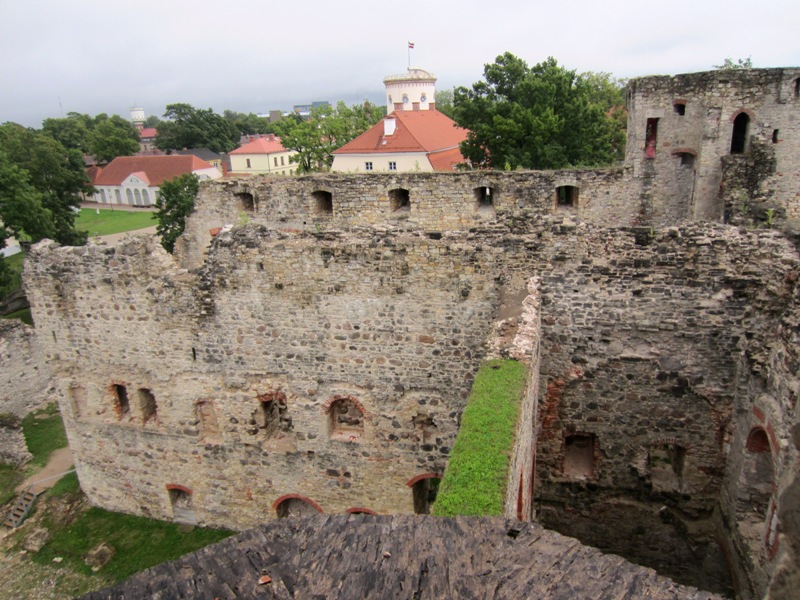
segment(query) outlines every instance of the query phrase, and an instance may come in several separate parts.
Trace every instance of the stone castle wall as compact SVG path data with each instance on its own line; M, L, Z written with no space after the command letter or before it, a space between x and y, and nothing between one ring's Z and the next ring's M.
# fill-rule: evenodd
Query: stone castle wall
M47 399L51 382L51 374L47 362L42 358L40 341L33 328L17 320L0 320L0 413L13 413L19 417L23 417Z

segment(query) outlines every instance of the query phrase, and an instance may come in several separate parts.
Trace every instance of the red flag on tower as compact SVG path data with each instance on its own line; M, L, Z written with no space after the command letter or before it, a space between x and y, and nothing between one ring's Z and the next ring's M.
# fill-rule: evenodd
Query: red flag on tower
M414 43L410 42L408 42L408 47L409 49L413 49L414 47Z

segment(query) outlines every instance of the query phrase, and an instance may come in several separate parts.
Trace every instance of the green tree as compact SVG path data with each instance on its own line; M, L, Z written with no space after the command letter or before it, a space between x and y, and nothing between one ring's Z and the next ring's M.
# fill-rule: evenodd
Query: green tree
M1 247L5 247L5 241L9 234L20 239L28 239L33 242L37 242L44 238L53 237L54 229L50 211L43 206L41 193L35 189L31 183L28 172L9 161L5 153L0 150L0 219L3 225L0 229Z
M510 53L505 53L484 68L484 80L473 84L472 88L458 87L454 93L454 111L456 123L469 130L468 138L461 146L462 153L474 166L487 167L498 166L507 168L552 169L574 166L594 166L613 162L624 139L624 132L620 131L618 123L609 117L603 100L595 98L596 82L558 65L553 57L532 67Z
M70 112L66 118L48 118L43 121L42 126L42 131L63 145L66 149L77 149L83 152L87 152L89 132L93 124L92 118L87 115L83 115Z
M248 135L274 133L274 127L267 118L261 117L251 112L247 114L229 110L225 110L223 116L234 124L238 132L242 135Z
M151 115L145 118L143 125L146 128L153 128L158 129L162 122L156 115Z
M81 195L92 191L84 169L82 154L79 149L68 149L48 135L11 123L0 125L0 149L5 153L7 161L26 173L28 184L40 194L42 206L49 211L53 226L52 238L63 245L82 245L86 240L86 232L77 232L74 225L76 213L80 207Z
M185 174L162 183L155 206L157 210L155 214L158 221L157 232L161 237L161 244L168 252L172 253L177 239L184 231L186 218L193 210L196 197L199 190L199 180L195 174Z
M275 124L275 131L280 137L284 148L298 153L291 159L298 164L298 173L329 170L333 160L332 152L357 137L383 118L386 109L368 102L350 107L340 100L335 107L327 106L319 106L312 109L308 119L303 119L298 115L292 115L283 119Z
M88 137L87 148L89 154L93 155L98 162L109 162L118 156L129 156L135 154L139 151L139 133L133 124L117 115L109 117L103 114L96 117L95 124Z
M436 91L435 98L435 109L452 119L454 116L453 100L454 102L454 90L450 89L445 90Z
M164 116L166 120L161 122L155 142L156 147L162 150L168 151L185 149L206 148L218 153L226 153L238 146L240 135L235 126L231 121L215 113L210 109L196 109L189 104L179 103L168 105Z

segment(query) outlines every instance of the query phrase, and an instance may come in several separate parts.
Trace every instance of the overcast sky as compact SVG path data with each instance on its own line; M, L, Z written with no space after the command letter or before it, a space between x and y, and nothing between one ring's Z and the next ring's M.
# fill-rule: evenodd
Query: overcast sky
M199 108L260 113L318 100L356 102L366 99L384 103L382 78L408 68L408 41L415 43L410 63L438 75L438 90L469 85L482 78L483 66L507 50L532 65L552 56L569 69L611 72L617 78L708 70L725 59L751 57L755 67L800 66L800 0L539 0L408 0L401 2L342 0L212 0L0 0L0 120L39 127L43 118L65 116L67 112L119 114L128 118L130 106L142 106L148 115L162 115L168 103L185 102Z

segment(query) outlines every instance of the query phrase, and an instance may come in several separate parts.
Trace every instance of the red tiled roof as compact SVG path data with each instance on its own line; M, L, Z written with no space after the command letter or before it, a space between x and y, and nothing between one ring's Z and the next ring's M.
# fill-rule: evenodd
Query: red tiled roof
M466 162L458 147L438 152L429 153L428 157L433 167L434 171L455 171L454 165Z
M140 156L118 157L106 166L95 180L94 185L120 185L131 174L143 172L150 186L158 186L166 180L202 169L214 168L211 164L194 156L168 155L170 156Z
M423 152L427 153L456 148L467 136L467 130L456 126L454 121L439 111L434 110L404 111L396 111L355 139L336 150L333 154L352 154L406 152ZM396 129L392 135L384 135L384 120L389 118L396 118ZM456 162L464 162L462 158Z
M266 137L260 137L254 140L244 144L238 148L228 154L270 154L284 152L286 151L278 137L271 134Z
M140 139L149 138L155 138L157 135L157 128L143 128L140 132Z
M86 173L91 185L95 185L96 181L103 169L100 166L94 165L85 169Z

